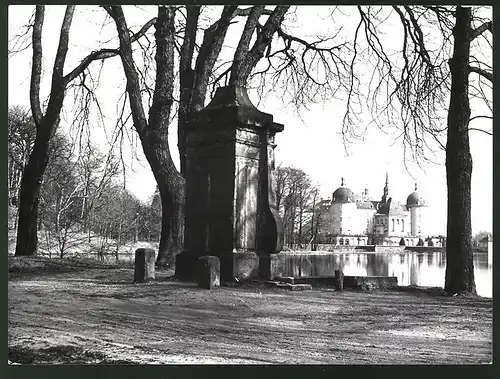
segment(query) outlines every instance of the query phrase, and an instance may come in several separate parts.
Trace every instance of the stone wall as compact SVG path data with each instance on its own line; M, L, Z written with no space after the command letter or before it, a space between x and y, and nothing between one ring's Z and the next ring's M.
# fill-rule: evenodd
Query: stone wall
M388 234L391 236L405 237L410 235L411 231L411 220L409 211L407 215L389 215L388 222Z
M393 254L397 254L404 253L405 247L406 246L398 246L400 245L394 246L382 246L376 245L375 248L375 252L378 253L385 254L383 253Z

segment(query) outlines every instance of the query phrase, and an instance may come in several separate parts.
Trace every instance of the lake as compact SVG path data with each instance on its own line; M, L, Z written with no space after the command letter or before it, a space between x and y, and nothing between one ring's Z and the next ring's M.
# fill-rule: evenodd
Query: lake
M399 285L406 286L411 285L444 287L446 260L445 252L407 252L398 254L372 253L339 253L340 266L343 268L344 275L353 276L393 276L397 277ZM492 265L488 264L487 253L474 253L474 271L477 294L484 297L492 297Z
M331 252L335 257L335 266L343 269L344 275L353 276L393 276L397 277L399 285L406 286L410 285L440 287L444 287L446 258L445 252L415 252L393 253L372 253L368 252L356 253L352 252L346 253L339 253ZM492 265L488 264L487 253L474 253L474 269L477 294L484 297L492 297ZM130 254L120 254L120 261L133 263L136 255ZM105 255L105 261L115 261L115 254Z

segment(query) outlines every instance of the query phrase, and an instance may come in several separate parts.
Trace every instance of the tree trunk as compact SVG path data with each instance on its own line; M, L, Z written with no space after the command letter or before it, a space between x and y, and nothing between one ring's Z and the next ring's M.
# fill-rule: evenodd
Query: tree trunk
M33 117L37 130L34 145L27 164L23 172L21 187L18 228L15 255L35 255L38 243L37 232L37 224L39 197L40 188L49 158L49 146L50 140L59 123L59 115L63 104L65 87L67 83L63 76L64 65L68 48L69 33L75 6L67 5L60 35L58 48L53 69L50 95L46 110L45 116L43 116L40 104L40 85L42 66L42 29L44 17L44 6L37 4L33 29L33 58L30 91L30 100Z
M117 241L117 245L115 253L116 262L118 263L119 261L119 248L121 244L122 225L122 220L120 216L118 235Z
M187 18L185 32L180 54L180 70L179 74L180 94L180 98L178 114L178 146L180 158L180 173L185 176L186 156L186 138L185 134L187 129L188 119L188 115L192 108L192 100L195 82L195 72L192 68L192 63L198 25L198 20L200 12L200 7L196 6L192 6L186 8Z
M37 223L38 219L39 194L42 181L49 157L49 144L50 136L56 125L47 125L42 123L38 129L34 147L22 176L20 190L19 213L15 256L31 256L35 254L37 249L38 239L37 233L38 229Z
M155 60L157 65L155 90L151 107L149 111L149 121L146 117L142 103L139 77L134 65L130 36L122 8L118 6L105 6L106 10L115 21L120 42L121 58L127 80L127 90L135 128L140 138L145 156L151 168L159 188L162 207L162 229L157 260L157 264L164 265L173 263L176 255L183 249L183 226L184 196L185 190L183 177L176 169L171 156L168 141L169 119L173 98L174 76L174 25L175 7L158 7L158 16L155 26L155 39L157 44Z
M448 113L448 124L446 154L447 186L448 190L447 239L446 257L447 261L445 279L445 291L451 294L462 292L476 293L474 277L471 227L471 190L472 158L470 153L468 127L470 116L470 110L468 93L469 83L468 77L469 71L470 38L471 24L471 9L458 6L456 14L456 24L453 31L454 39L454 47L453 56L449 62L452 80L451 87L450 107Z
M147 136L141 139L144 152L152 170L159 188L162 210L162 223L160 241L158 250L157 265L167 266L173 264L176 255L182 251L183 247L184 218L185 186L184 178L176 169L172 159L168 145L167 139L158 136L159 131L152 130L148 132Z

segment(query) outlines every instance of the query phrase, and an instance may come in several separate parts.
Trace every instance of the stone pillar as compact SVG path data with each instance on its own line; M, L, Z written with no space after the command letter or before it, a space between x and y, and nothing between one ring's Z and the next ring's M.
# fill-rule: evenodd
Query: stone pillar
M279 252L282 245L282 226L275 206L274 181L274 134L283 130L283 125L274 123L272 115L261 112L250 102L245 87L230 86L219 88L210 104L199 112L192 113L187 134L185 229L185 250L177 256L176 275L180 280L194 280L197 258L206 255L220 257L221 280L229 281L257 276L259 272L259 257Z
M198 265L197 278L198 286L202 288L209 289L215 288L220 286L220 261L218 257L214 256L203 256L198 259Z
M341 291L343 291L344 285L344 275L342 271L340 270L335 270L335 286L336 290Z
M141 283L155 280L155 252L153 249L143 248L136 249L135 257L134 283Z

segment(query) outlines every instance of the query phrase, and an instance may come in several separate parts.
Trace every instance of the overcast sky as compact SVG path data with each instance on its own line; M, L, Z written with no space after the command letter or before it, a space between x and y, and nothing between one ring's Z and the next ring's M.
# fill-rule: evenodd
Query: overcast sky
M403 151L401 143L386 135L375 127L370 127L364 140L348 146L347 156L340 133L346 103L332 99L325 99L324 104L309 104L307 110L303 110L300 118L295 115L293 107L284 105L281 99L268 96L259 106L259 110L274 114L274 121L285 124L285 130L276 137L276 158L278 163L295 166L307 172L318 185L324 198L330 197L334 190L339 187L343 176L347 186L357 194L367 188L374 199L380 199L385 181L385 172L389 174L389 193L394 201L405 202L408 195L413 192L416 181L420 195L427 200L432 209L433 216L428 227L436 234L446 234L446 176L444 152L438 153L434 159L435 164L423 163L423 169L411 163L409 173L403 165ZM483 230L492 230L492 138L484 133L470 132L471 151L473 159L472 192L472 225L473 233ZM65 72L73 68L79 60L95 48L95 41L108 39L114 35L113 24L100 28L105 12L97 7L81 10L77 7L70 38L70 47ZM104 62L98 96L104 109L106 134L103 128L93 127L92 138L102 143L115 124L118 111L118 100L124 89L124 78L119 57ZM31 49L9 57L9 105L21 105L29 108L29 78L31 67ZM127 187L142 200L146 201L155 190L154 178L142 154L140 147L135 140L138 161L132 158L130 152L125 153L126 161L131 168L127 173ZM64 7L48 6L46 10L44 29L44 67L49 69L53 63ZM318 14L325 14L319 7L308 7L299 10L294 26L296 30L305 30L304 35L318 26ZM33 6L9 6L9 37L10 39L31 16ZM131 25L140 25L153 15L148 11L125 11ZM67 96L62 122L70 123L72 112L72 96ZM51 71L44 75L42 86L42 99L46 97ZM474 121L474 127L490 129L492 124L484 121ZM172 127L171 144L176 147L176 130ZM250 92L251 99L256 105L259 99L255 93ZM178 162L178 153L174 150L174 159ZM109 45L115 47L116 41Z

